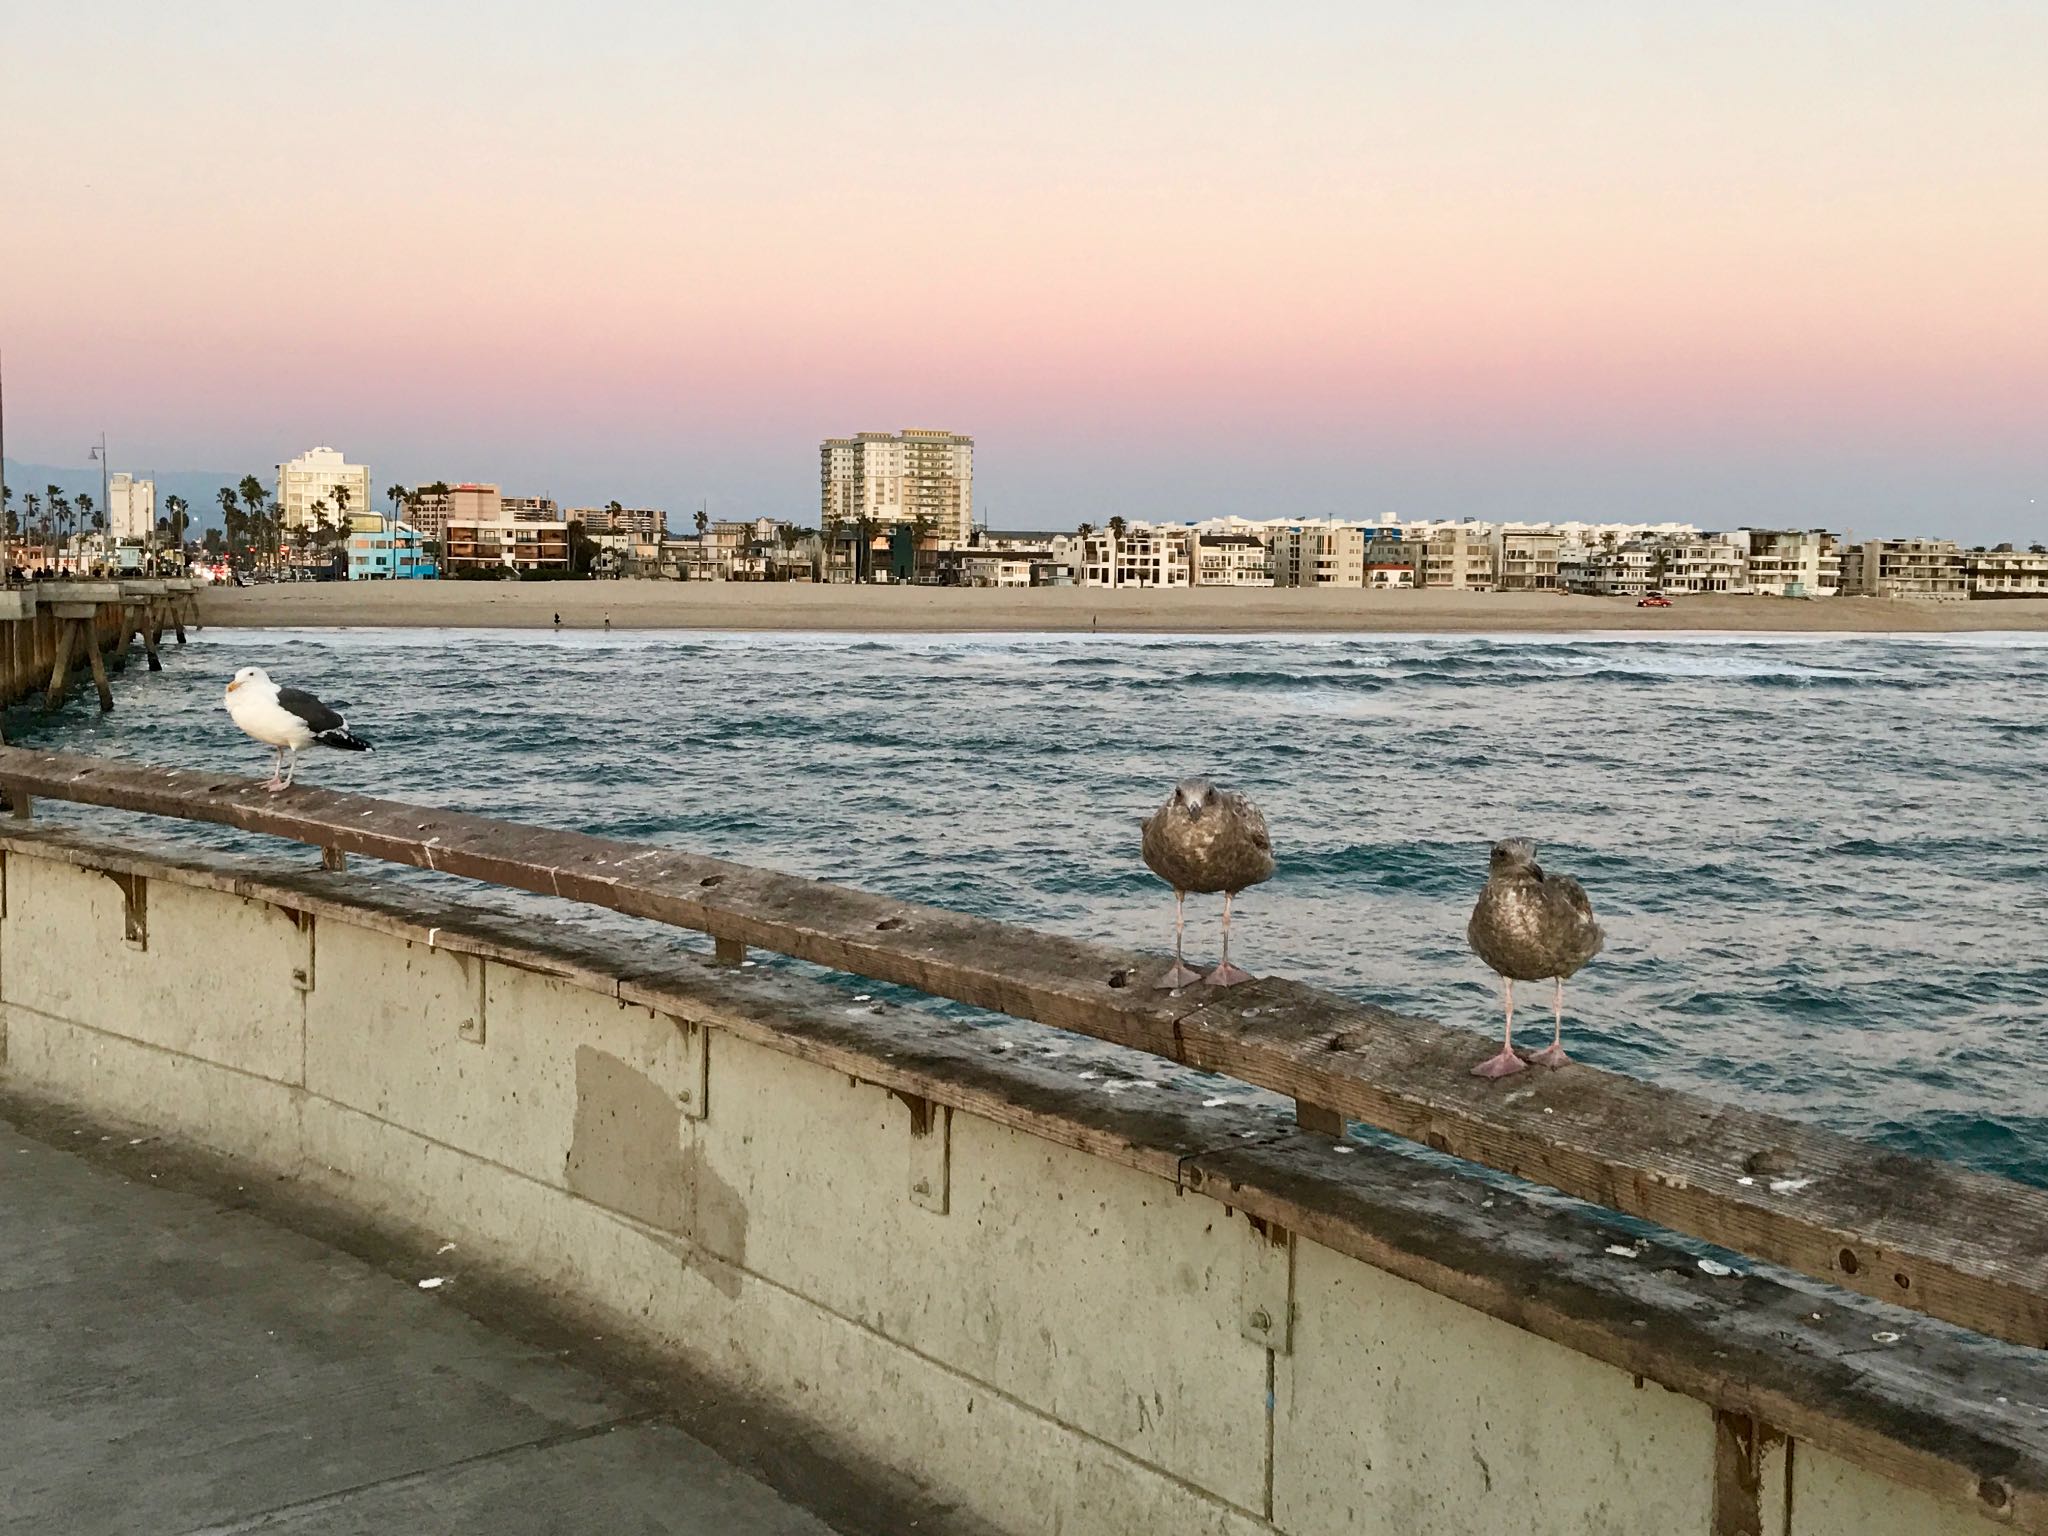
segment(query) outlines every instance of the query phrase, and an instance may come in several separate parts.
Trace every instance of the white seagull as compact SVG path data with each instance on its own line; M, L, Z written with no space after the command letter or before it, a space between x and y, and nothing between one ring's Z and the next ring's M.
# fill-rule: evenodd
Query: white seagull
M239 670L227 685L224 702L235 724L253 738L276 749L277 757L272 776L262 787L274 793L290 786L298 752L315 743L349 751L371 751L370 743L350 732L342 715L305 691L277 686L263 669L251 667Z

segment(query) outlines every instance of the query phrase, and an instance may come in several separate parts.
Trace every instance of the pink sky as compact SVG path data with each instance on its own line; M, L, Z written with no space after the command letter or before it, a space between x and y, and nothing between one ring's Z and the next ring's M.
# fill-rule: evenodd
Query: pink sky
M820 436L913 424L975 434L979 498L1002 525L1191 514L1665 515L2044 538L2048 522L2048 10L2023 4L1733 6L1415 7L1034 6L1028 20L963 18L955 7L782 5L650 14L626 5L503 9L492 33L391 5L334 4L309 20L237 5L101 5L10 21L0 57L0 343L7 357L10 459L69 464L103 427L135 465L258 472L316 442L334 443L386 480L480 478L561 495L811 516Z

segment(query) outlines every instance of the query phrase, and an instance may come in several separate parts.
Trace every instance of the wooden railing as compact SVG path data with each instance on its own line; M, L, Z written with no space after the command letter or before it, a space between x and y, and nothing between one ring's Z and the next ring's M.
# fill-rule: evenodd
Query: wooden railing
M0 748L0 781L19 817L37 796L239 828L324 848L330 869L352 853L602 907L707 933L730 960L748 945L1116 1043L1291 1096L1304 1128L1333 1130L1346 1118L1992 1336L2038 1348L2048 1344L2048 1192L1580 1064L1502 1084L1472 1077L1468 1066L1491 1040L1275 977L1231 989L1168 994L1151 986L1167 960L660 847L539 828L303 786L273 797L253 781L108 759Z

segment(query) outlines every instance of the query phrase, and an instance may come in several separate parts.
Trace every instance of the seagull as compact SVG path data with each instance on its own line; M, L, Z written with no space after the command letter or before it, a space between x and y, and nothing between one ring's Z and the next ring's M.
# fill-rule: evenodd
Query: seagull
M1582 884L1568 875L1547 874L1535 861L1535 845L1523 839L1506 839L1492 845L1488 878L1469 920L1467 934L1472 949L1505 981L1505 1028L1503 1050L1472 1068L1474 1074L1494 1079L1520 1072L1526 1063L1512 1049L1513 982L1556 978L1553 1044L1528 1058L1544 1067L1561 1067L1568 1059L1561 1045L1563 980L1577 972L1601 950L1605 939Z
M262 668L249 667L239 670L227 685L224 702L235 724L253 738L276 749L277 757L272 776L262 787L274 793L290 787L298 752L315 743L350 751L371 751L371 743L351 733L343 716L307 692L293 688L279 688Z
M1228 962L1231 905L1236 892L1267 880L1276 870L1266 824L1260 811L1241 793L1220 791L1205 778L1193 777L1181 780L1165 804L1143 823L1142 855L1147 866L1174 889L1176 897L1176 961L1157 986L1175 990L1203 979L1214 986L1229 986L1253 979L1250 974ZM1185 964L1182 952L1185 895L1189 893L1224 893L1221 963L1204 978Z

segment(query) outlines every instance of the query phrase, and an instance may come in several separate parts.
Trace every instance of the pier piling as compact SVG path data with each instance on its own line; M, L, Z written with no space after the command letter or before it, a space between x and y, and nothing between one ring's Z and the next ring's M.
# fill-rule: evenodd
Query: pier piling
M0 626L5 632L5 644L0 646L0 705L14 705L41 691L46 709L54 710L62 704L74 667L83 661L92 674L101 710L113 708L109 670L124 671L132 639L141 638L149 671L162 671L162 635L169 625L183 644L187 620L197 621L192 581L181 579L136 579L116 581L53 581L0 591Z

